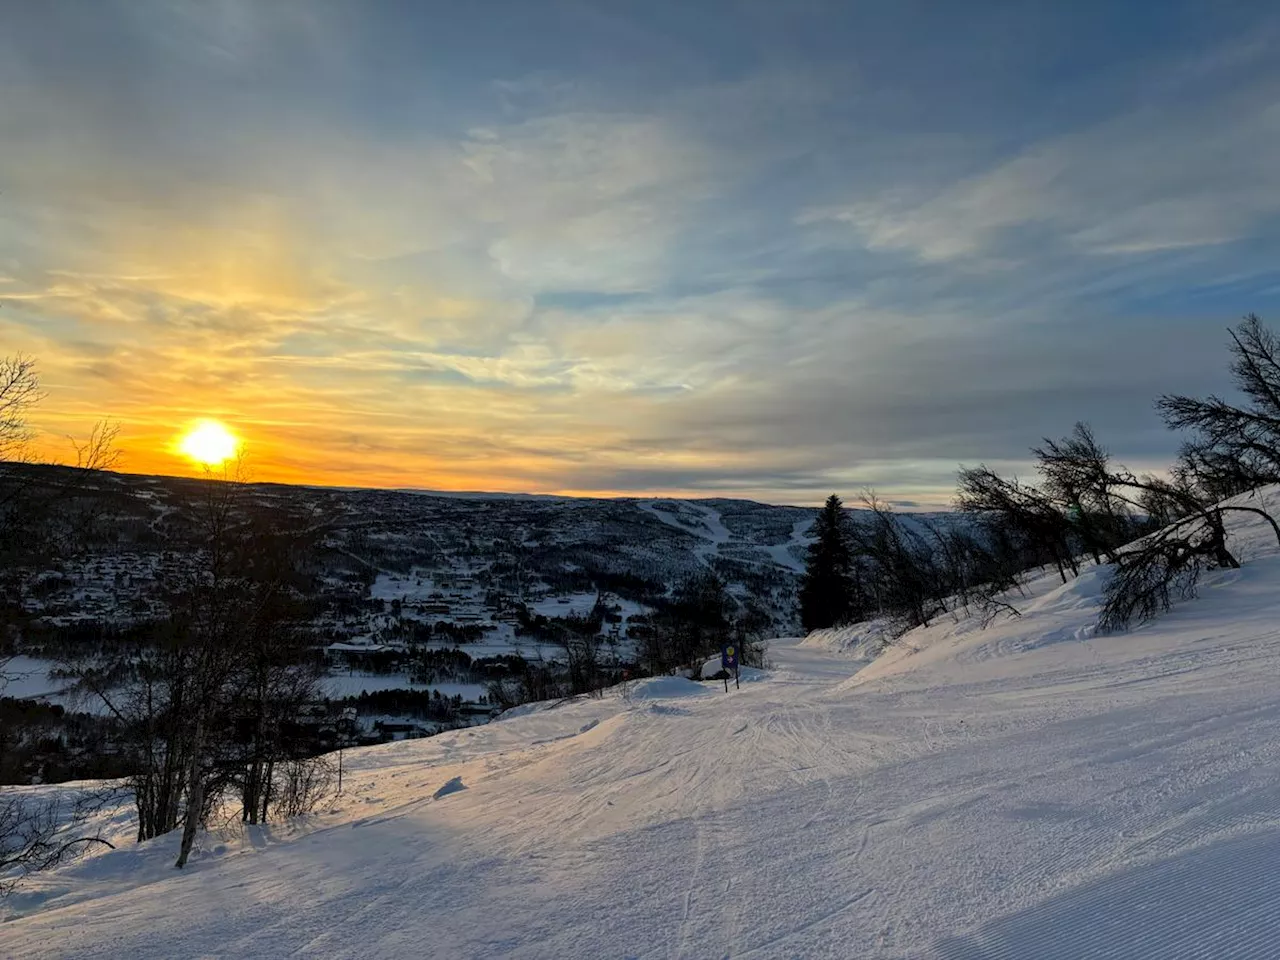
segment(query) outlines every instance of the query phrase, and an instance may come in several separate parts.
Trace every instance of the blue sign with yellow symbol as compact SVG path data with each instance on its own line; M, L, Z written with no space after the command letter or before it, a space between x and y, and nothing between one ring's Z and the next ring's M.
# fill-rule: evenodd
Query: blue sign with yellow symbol
M727 670L736 670L738 665L738 649L735 643L725 644L722 648L722 667Z

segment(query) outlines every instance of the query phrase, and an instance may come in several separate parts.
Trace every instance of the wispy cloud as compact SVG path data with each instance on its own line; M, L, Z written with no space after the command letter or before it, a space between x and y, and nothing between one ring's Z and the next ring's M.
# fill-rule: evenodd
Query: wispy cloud
M263 479L580 492L719 492L803 501L868 485L919 503L945 502L957 460L1020 463L1038 438L1089 417L1120 454L1155 463L1174 450L1148 405L1158 391L1219 388L1221 328L1239 313L1278 302L1280 71L1267 55L1274 17L1265 10L1201 20L1186 12L1143 34L1118 11L967 10L927 17L834 4L657 7L647 12L515 3L426 15L420 4L108 2L34 5L15 11L0 42L0 339L39 357L51 394L40 421L51 439L107 412L121 418L130 469L183 471L169 441L189 418L222 416L246 435Z
M872 249L910 252L927 262L980 258L995 266L1006 265L1042 251L1043 246L1024 246L1028 233L1078 253L1122 255L1228 243L1257 235L1280 210L1280 172L1270 160L1280 149L1280 83L1270 80L1240 94L1191 105L1174 104L1115 117L1086 130L1035 143L990 171L964 179L929 197L900 196L856 201L847 205L804 210L801 224L832 220L850 225Z

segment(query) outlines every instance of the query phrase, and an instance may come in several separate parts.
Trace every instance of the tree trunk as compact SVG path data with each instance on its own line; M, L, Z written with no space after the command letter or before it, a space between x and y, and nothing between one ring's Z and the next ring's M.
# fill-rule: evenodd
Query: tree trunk
M261 777L261 760L255 755L248 767L242 801L242 821L251 825L258 823L258 818Z
M264 823L268 821L269 817L269 809L272 798L272 789L274 770L274 760L268 759L265 770L262 789L261 819Z
M134 786L135 803L138 813L138 830L137 841L142 842L151 838L151 831L154 820L154 794L153 775L149 772L136 779Z
M203 750L204 719L202 714L197 717L194 731L188 775L186 813L179 857L175 864L177 868L183 868L188 860L200 822L203 805L203 781L200 761Z

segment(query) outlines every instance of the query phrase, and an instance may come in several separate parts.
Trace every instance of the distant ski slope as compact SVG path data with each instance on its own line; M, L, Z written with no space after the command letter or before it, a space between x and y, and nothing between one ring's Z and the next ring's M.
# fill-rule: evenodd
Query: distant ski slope
M635 501L637 507L647 514L674 528L690 534L704 541L693 548L700 561L705 564L709 558L717 554L719 547L730 542L733 536L724 524L719 512L712 505L698 501L662 501L681 510L681 515L691 522L681 523L671 511L660 509L654 501ZM790 568L792 564L782 564Z
M112 822L122 847L31 882L8 906L19 918L0 927L0 955L18 957L171 957L890 958L1073 960L1080 958L1272 958L1280 955L1280 584L1280 556L1262 525L1237 521L1233 541L1247 561L1243 569L1210 575L1197 598L1127 635L1093 635L1103 572L1092 568L1067 585L1045 575L1014 600L1023 614L985 628L965 617L913 632L871 663L861 658L869 628L773 644L774 669L733 691L664 677L594 700L528 707L485 727L347 753L348 792L315 816L262 828L230 827L206 839L187 873L172 870L173 838L132 847L126 816Z
M786 544L773 545L765 549L778 565L787 567L798 573L804 573L804 563L800 558L811 540L808 535L815 522L810 518L804 518L796 521L793 526L790 540Z

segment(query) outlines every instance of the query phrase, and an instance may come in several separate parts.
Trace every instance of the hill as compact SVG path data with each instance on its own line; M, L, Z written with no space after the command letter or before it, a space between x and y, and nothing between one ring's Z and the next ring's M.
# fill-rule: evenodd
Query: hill
M347 584L371 584L379 576L400 581L469 579L487 591L517 595L530 602L606 589L640 602L699 570L714 569L735 593L762 601L780 628L793 623L795 585L815 510L737 500L603 499L465 494L248 484L246 500L261 507L321 520L325 526L326 566L332 595L345 597ZM179 547L194 505L200 501L201 480L104 473L79 482L74 508L94 521L77 531L88 551L78 558L75 583L51 578L41 589L42 612L53 616L126 622L149 615L152 592L148 572L157 568L156 555ZM61 468L25 467L28 481L52 485L59 481ZM352 624L352 636L370 632L368 623ZM495 621L486 610L469 611L486 623ZM356 590L356 601L378 597Z
M102 815L122 846L37 879L9 901L5 949L20 957L596 957L1165 958L1274 956L1280 921L1274 865L1280 855L1280 764L1274 679L1280 669L1280 558L1270 532L1248 518L1231 529L1244 568L1206 576L1200 597L1127 634L1094 634L1104 570L1092 567L1064 586L1054 575L1032 578L1010 614L985 627L960 615L908 634L872 662L859 656L858 632L774 642L774 667L731 691L666 677L612 690L602 698L520 708L489 726L349 752L346 791L316 815L269 827L228 826L207 836L186 873L171 869L176 837L131 847L127 812Z
M310 633L335 668L325 689L334 697L402 688L478 698L491 678L486 663L512 654L551 662L563 654L528 618L585 617L602 601L609 611L601 631L605 660L626 663L652 610L689 578L712 570L735 602L775 635L796 630L798 582L816 510L739 500L599 499L245 484L241 489L243 506L323 530L307 589L315 614ZM19 636L23 673L7 695L40 694L70 703L49 673L56 662L84 647L165 618L167 583L182 573L205 483L189 479L101 473L76 475L73 498L64 498L69 533L78 546L71 557L15 572L23 587L17 605L26 622ZM460 649L479 664L426 673L407 652ZM2 480L55 488L70 475L63 467L15 467Z

